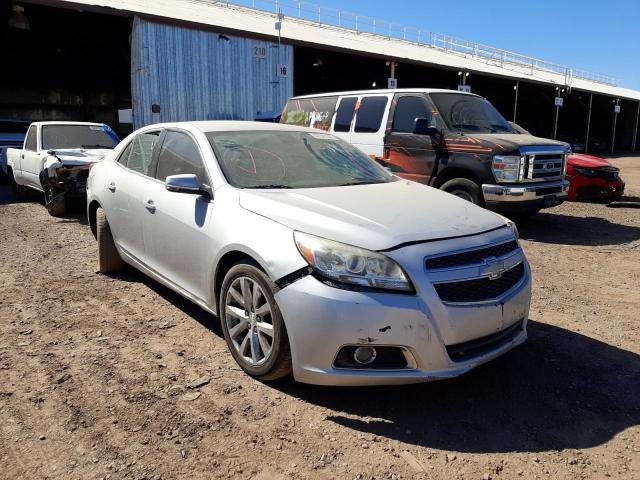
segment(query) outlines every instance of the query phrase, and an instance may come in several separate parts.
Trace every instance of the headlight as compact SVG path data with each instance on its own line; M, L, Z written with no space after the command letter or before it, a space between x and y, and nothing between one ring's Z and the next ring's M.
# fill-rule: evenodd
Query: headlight
M517 241L519 238L519 232L517 227L515 223L514 222L509 220L507 223L508 228L512 231Z
M493 159L492 169L497 182L517 182L519 179L521 160L521 156L504 156L496 155Z
M577 172L582 175L587 176L594 176L596 175L596 171L592 169L576 167L574 167Z
M300 232L295 232L294 236L297 248L315 272L325 279L342 284L369 288L407 292L414 292L413 287L400 266L394 261L385 255Z

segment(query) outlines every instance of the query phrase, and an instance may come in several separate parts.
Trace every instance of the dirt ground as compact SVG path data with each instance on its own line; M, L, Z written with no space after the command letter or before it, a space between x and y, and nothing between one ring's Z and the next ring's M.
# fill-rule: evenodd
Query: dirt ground
M285 381L267 385L253 380L240 371L228 353L217 319L134 270L113 279L96 274L96 245L80 208L63 218L52 218L38 202L10 203L5 190L0 215L0 478L87 478L207 478L284 479L288 478L407 479L514 479L640 478L640 209L609 209L605 204L566 203L519 225L523 244L535 274L529 341L504 357L457 379L407 387L379 388L322 388ZM640 200L640 157L613 159L627 182L627 196Z

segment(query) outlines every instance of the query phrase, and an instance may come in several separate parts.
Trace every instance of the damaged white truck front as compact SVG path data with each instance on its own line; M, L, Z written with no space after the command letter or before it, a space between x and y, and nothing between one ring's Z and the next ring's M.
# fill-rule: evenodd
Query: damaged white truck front
M24 141L23 149L7 149L8 175L14 179L17 199L25 197L29 189L40 191L45 195L45 204L50 214L56 217L65 213L67 199L86 196L86 180L91 165L102 160L121 141L107 124L80 122L34 122L30 126Z

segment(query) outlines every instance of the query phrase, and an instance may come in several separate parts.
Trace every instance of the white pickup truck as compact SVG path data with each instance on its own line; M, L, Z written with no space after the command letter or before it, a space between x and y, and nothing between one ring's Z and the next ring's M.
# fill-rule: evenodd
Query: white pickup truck
M46 206L52 216L64 215L67 197L85 196L87 178L90 165L102 160L120 141L118 137L108 125L98 123L76 122L35 122L30 125L24 141L23 149L7 149L8 176L14 179L18 199L25 198L29 188L44 193Z

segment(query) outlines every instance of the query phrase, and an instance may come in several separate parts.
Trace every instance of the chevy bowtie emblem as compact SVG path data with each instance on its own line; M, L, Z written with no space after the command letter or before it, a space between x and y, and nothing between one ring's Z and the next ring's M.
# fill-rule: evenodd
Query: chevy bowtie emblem
M489 257L484 260L485 265L482 270L483 275L488 276L490 280L494 280L499 279L502 275L507 269L503 261L499 261L494 257Z

